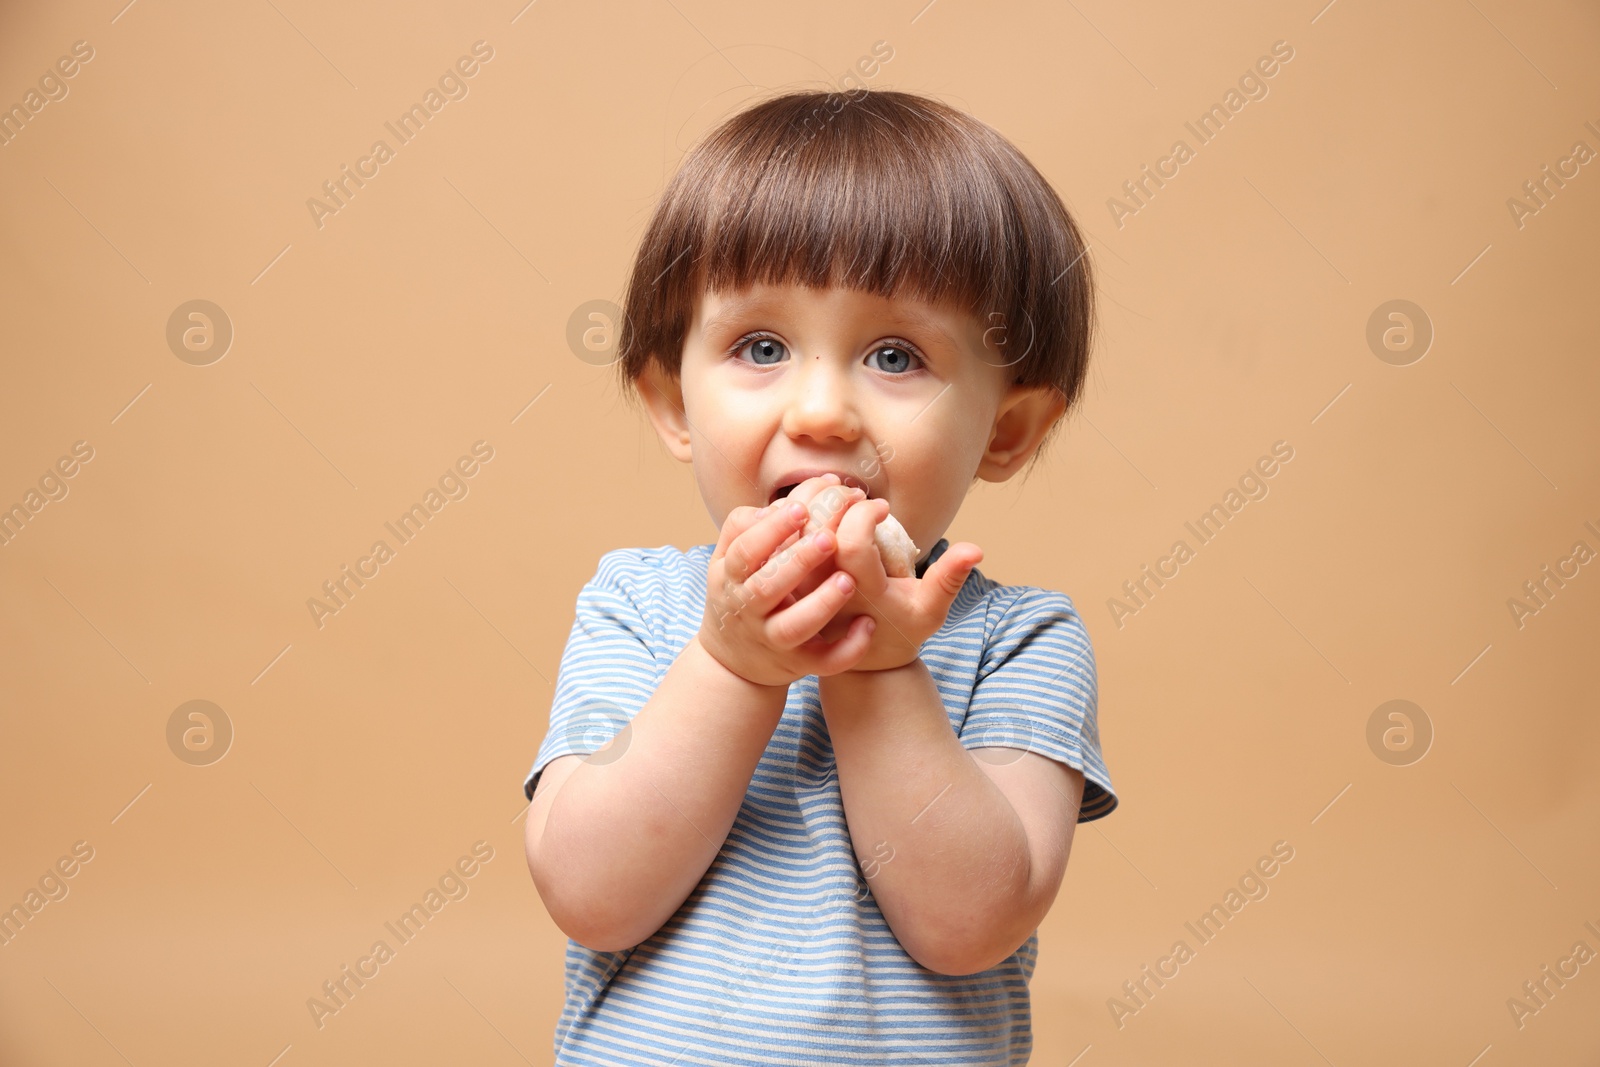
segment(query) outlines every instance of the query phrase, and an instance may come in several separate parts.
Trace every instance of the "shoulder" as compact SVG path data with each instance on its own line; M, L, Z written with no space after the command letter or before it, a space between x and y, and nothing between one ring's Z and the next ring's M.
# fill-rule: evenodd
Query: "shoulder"
M592 583L632 592L651 593L698 578L702 583L711 546L697 546L684 550L671 545L664 546L619 548L604 552L599 559Z
M1001 586L998 595L1004 606L1004 615L1012 625L1033 628L1045 624L1064 625L1086 634L1083 621L1069 595L1062 591L1030 585Z
M1071 597L1063 591L1032 585L1000 583L984 578L981 608L985 623L985 665L988 670L1014 657L1046 657L1083 665L1093 672L1092 645L1086 626Z
M605 552L599 557L594 576L585 584L578 597L580 610L631 616L662 640L670 640L686 619L698 620L704 603L707 564L714 545L695 546L686 550L670 545L651 547L616 548Z
M1032 630L1047 626L1071 629L1087 635L1082 619L1069 595L1061 591L1032 585L1003 583L990 578L975 567L952 607L951 616L977 616L984 619L986 633L996 637L1009 633Z

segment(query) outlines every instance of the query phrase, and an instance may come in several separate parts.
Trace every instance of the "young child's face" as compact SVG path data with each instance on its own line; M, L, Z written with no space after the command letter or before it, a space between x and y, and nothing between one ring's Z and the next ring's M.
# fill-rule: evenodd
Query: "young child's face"
M734 293L705 293L699 299L684 342L679 379L674 382L654 368L640 384L658 430L676 457L691 462L700 491L718 528L738 505L766 506L785 486L827 470L887 501L924 556L947 530L976 475L1003 481L1031 453L1037 434L1019 456L988 452L992 440L1014 450L1015 432L997 423L1026 391L1008 384L1014 372L995 345L986 345L984 323L957 309L836 288L820 290L794 286L756 286Z

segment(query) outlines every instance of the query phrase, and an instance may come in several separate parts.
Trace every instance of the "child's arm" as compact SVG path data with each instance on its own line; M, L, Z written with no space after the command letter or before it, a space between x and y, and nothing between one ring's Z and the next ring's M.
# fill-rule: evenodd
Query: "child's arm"
M843 673L820 679L822 705L832 741L849 832L859 854L873 855L886 844L893 859L875 864L870 883L875 900L900 944L921 965L944 975L972 974L995 966L1022 946L1048 911L1061 885L1084 788L1084 774L1035 752L992 747L995 762L975 758L955 734L929 670L920 658L890 670Z
M596 951L616 951L636 945L658 930L690 894L718 852L742 803L755 768L783 712L787 687L754 684L724 669L695 639L688 643L663 678L654 695L633 718L625 752L612 762L589 762L577 754L560 757L545 768L526 816L525 843L530 871L551 918L572 939Z
M759 760L783 713L789 682L810 674L848 669L866 650L871 620L851 625L849 635L830 645L813 637L851 596L852 585L830 581L798 598L790 593L832 550L838 511L813 514L808 502L837 476L808 480L770 509L738 508L725 522L708 568L706 604L699 634L686 645L632 721L626 750L611 760L584 760L576 754L557 758L544 769L528 811L524 842L530 871L552 920L575 941L597 951L616 951L636 945L656 932L688 897L715 858L740 808ZM782 548L809 518L820 520L819 540L807 538Z

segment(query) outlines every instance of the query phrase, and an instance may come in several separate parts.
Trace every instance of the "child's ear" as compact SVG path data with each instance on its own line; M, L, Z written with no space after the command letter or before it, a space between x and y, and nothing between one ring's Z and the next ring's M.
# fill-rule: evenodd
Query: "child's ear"
M681 462L691 462L690 426L685 414L680 379L665 372L657 360L650 358L641 374L638 383L639 392L653 426L670 453Z
M1061 391L1052 385L1033 386L1011 385L1001 400L990 435L990 439L976 472L977 476L991 482L1004 482L1020 470L1034 453L1051 427L1066 411L1066 401Z

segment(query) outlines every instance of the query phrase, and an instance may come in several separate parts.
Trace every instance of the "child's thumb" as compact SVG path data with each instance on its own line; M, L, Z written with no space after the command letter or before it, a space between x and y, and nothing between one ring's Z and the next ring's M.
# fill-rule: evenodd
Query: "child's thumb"
M933 579L941 607L946 611L964 586L971 571L982 560L982 550L975 544L961 542L946 549L923 576Z

